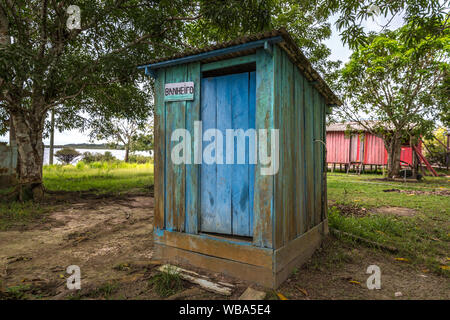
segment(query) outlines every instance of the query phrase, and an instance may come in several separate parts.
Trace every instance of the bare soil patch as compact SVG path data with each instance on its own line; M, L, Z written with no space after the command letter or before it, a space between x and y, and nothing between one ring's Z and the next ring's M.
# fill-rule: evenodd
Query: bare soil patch
M395 192L408 194L413 195L433 195L446 196L450 196L450 190L435 190L431 191L415 190L411 190L391 189L385 189L387 190L383 190L383 192Z
M36 224L20 230L10 230L0 233L0 284L3 289L14 286L28 287L35 287L36 283L45 284L46 290L40 294L44 297L57 296L66 290L66 268L70 265L78 265L81 269L83 287L97 286L106 281L114 281L122 277L123 273L118 277L117 271L112 268L117 264L126 261L148 261L152 258L153 250L152 240L153 224L153 198L141 195L136 196L112 198L108 197L93 197L55 206L55 211L48 215L41 225Z
M369 212L369 210L356 204L342 204L338 203L340 204L333 204L332 206L337 208L343 216L361 217L366 216Z

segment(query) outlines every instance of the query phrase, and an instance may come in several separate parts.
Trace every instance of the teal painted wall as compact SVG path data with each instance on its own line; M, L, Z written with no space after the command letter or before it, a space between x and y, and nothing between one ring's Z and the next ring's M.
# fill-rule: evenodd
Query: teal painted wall
M274 49L274 103L275 117L274 124L280 131L280 172L275 176L274 189L275 216L273 229L274 233L274 248L280 248L318 224L326 217L325 188L323 179L324 169L324 145L316 140L324 141L325 131L325 113L326 107L325 100L306 78L283 50L277 46Z
M301 235L322 221L326 216L324 173L324 145L314 140L325 140L325 100L310 83L282 49L274 45L272 56L263 49L258 49L255 55L256 63L256 102L255 129L279 129L280 145L279 173L274 176L265 176L260 174L261 164L255 165L253 233L253 246L277 249ZM191 148L194 155L194 121L200 120L201 63L197 62L158 70L155 87L155 228L173 230L194 234L199 232L200 203L199 174L200 165L174 165L170 160L171 151L176 142L170 142L172 131L178 128L185 128L192 134ZM195 85L194 101L164 102L164 83L194 81ZM226 67L226 61L219 64Z

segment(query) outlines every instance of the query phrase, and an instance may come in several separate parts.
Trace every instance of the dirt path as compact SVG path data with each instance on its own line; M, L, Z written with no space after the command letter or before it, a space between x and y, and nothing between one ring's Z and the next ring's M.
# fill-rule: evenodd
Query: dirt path
M105 298L130 299L160 299L149 285L149 280L156 271L151 260L153 253L153 198L143 195L130 195L116 198L67 199L68 203L55 205L55 210L47 216L44 223L37 223L26 228L0 232L0 296L32 299ZM394 299L394 293L400 291L404 295L399 298L438 299L450 299L448 279L418 271L412 267L396 262L392 256L366 248L356 248L341 244L336 239L328 241L306 266L298 270L278 291L292 299ZM66 268L70 265L80 266L82 279L82 290L76 294L66 289ZM378 264L382 271L382 290L369 291L365 286L367 276L365 272L369 264ZM185 283L185 288L196 293L187 298L196 299L217 299L223 297L199 290L192 290L192 285ZM227 280L237 286L231 298L237 298L246 288L248 284L234 279ZM266 298L275 298L272 290Z
M83 284L85 288L94 287L106 282L124 278L123 272L113 268L131 261L137 264L149 261L152 257L152 234L153 198L142 196L136 196L117 200L109 198L88 200L61 206L47 218L48 222L25 231L15 230L0 233L0 276L5 287L30 285L40 287L43 295L57 296L65 293L66 274L66 267L70 265L78 265L81 270ZM132 268L128 266L121 269Z

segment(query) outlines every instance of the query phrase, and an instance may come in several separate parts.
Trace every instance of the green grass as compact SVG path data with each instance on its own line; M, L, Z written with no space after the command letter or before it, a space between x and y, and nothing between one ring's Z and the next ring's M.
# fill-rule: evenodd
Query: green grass
M122 162L95 162L88 165L80 161L76 166L70 165L63 166L59 165L45 166L43 171L44 185L46 189L54 191L88 191L102 194L123 192L132 189L148 189L153 183L153 164L129 164Z
M0 202L0 231L8 229L15 226L23 226L43 218L46 212L47 212L51 209L29 201L23 203L17 202Z
M119 289L119 284L115 282L109 282L103 284L88 295L95 298L101 297L105 299L110 299L113 294Z
M165 272L160 272L155 275L149 280L149 284L155 291L160 297L167 297L172 295L182 290L183 288L183 282L179 274L175 271L170 269Z
M398 257L407 258L411 265L422 266L441 274L450 275L446 268L448 264L450 233L450 196L423 194L410 194L394 192L383 192L383 190L390 189L431 191L438 190L450 190L449 178L445 177L430 178L426 176L425 181L418 183L408 183L376 180L377 176L373 175L361 175L361 176L332 173L328 175L328 199L336 204L357 206L370 212L374 207L391 206L411 208L416 210L416 215L407 217L381 214L369 214L363 217L343 216L336 207L330 206L329 217L329 223L331 227L377 242L395 247L399 249Z
M30 285L19 285L17 286L9 287L6 289L6 293L7 299L16 300L21 300L26 298L27 292L28 291L30 290Z

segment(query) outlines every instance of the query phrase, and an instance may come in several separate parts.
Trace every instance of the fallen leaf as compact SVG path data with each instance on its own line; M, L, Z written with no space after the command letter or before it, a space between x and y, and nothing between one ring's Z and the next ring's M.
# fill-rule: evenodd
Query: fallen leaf
M296 288L300 291L300 292L306 296L308 296L308 294L307 290L299 287Z
M63 274L59 274L60 279L61 278L64 278L64 275Z
M441 268L439 269L446 270L450 270L450 266L443 265L439 267Z
M280 300L288 300L282 293L278 292L276 292L276 293Z
M398 258L395 258L395 260L399 261L408 262L409 260L405 258L400 258L402 257Z
M352 280L348 281L353 284L361 285L362 284L358 281Z

